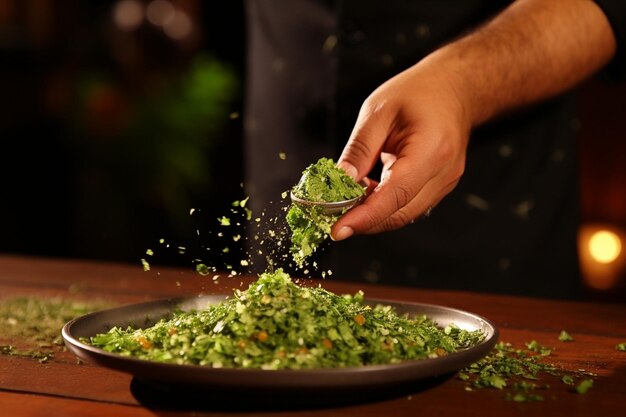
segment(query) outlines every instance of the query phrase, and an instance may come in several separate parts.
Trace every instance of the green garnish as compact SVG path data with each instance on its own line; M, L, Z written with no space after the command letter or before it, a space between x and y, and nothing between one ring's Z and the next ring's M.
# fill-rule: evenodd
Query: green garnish
M293 187L292 191L295 196L308 201L319 202L331 202L349 200L363 195L364 191L363 187L356 183L353 178L346 174L344 170L337 167L334 161L329 158L321 158L315 163L310 165L303 171L302 176L298 184Z
M569 342L574 340L572 336L567 332L564 330L562 330L558 337L558 340L562 342Z
M328 237L332 227L339 217L338 215L327 215L322 212L321 208L315 207L304 209L296 205L292 205L286 216L287 222L292 232L291 237L291 245L290 249L293 259L299 267L303 267L306 261Z
M577 387L576 388L576 392L580 394L585 394L589 389L593 387L593 380L591 379L586 379L582 381L581 381Z
M145 259L143 257L140 261L142 265L142 267L145 272L150 271L150 266L149 262Z
M526 343L527 348L532 351L538 353L543 356L548 356L552 353L553 349L542 345L537 342L537 341L533 340L533 341Z
M557 367L546 362L547 357L551 354L551 349L546 348L534 340L526 344L526 349L516 349L511 344L499 342L488 355L460 372L458 378L468 383L466 390L493 388L506 391L505 399L519 402L540 401L545 397L536 393L537 390L548 390L551 386L539 383L543 376L560 377L562 383L568 385L575 385L580 378L596 377L595 374L580 369L574 372L568 371ZM583 379L573 391L583 393L593 384L593 379Z
M147 329L124 329L116 327L105 333L94 336L87 342L110 352L161 362L210 366L270 369L300 369L327 368L396 363L404 360L421 359L440 356L475 345L485 338L481 331L466 331L452 325L443 330L425 316L410 318L398 315L390 306L370 306L364 303L362 291L352 295L336 295L319 287L307 288L296 284L280 269L275 272L262 274L246 291L235 290L234 296L199 311L177 312L169 319L164 319Z
M334 161L328 158L321 158L315 163L306 168L298 184L293 187L292 192L296 197L313 202L331 202L348 200L362 196L365 190L341 169L337 167ZM291 241L291 251L293 259L299 267L303 267L304 263L317 249L328 236L334 223L339 219L340 215L332 215L324 214L321 208L316 206L304 207L292 204L286 216L288 224L292 232Z
M0 300L0 355L5 355L25 357L36 359L43 363L49 361L55 354L63 349L63 342L61 336L61 330L65 323L74 318L110 306L102 302L94 302L88 303L60 298L43 299L31 297L19 297L10 299Z
M626 351L626 342L623 342L616 345L615 348L618 351Z
M531 356L521 350L515 349L509 344L498 342L490 354L466 368L463 372L471 377L465 379L470 379L472 388L485 388L489 387L501 389L508 385L508 381L521 379L532 380L536 380L540 372L554 373L557 369L550 365L545 364L539 361L540 356L535 355Z

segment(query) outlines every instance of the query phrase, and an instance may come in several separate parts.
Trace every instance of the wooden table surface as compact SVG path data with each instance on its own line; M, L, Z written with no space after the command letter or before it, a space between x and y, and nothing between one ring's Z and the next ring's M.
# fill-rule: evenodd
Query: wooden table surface
M391 416L395 415L458 416L604 416L623 416L626 397L626 352L615 351L615 345L626 341L626 305L568 302L461 292L436 291L341 282L334 278L321 282L325 288L338 293L353 293L361 288L368 297L436 304L463 309L483 316L494 322L500 331L500 339L519 347L532 340L556 349L550 358L550 362L570 371L583 369L596 374L593 388L582 396L558 380L552 381L549 389L541 392L545 400L533 402L516 402L505 399L504 392L494 389L467 391L465 382L453 377L431 387L380 398L366 398L352 404L319 405L313 408L293 407L267 408L247 403L247 398L213 398L205 403L192 406L174 401L160 401L159 395L137 389L131 375L86 363L79 363L70 352L61 352L46 364L33 359L0 354L0 416L220 416L251 415L274 416ZM217 285L189 269L156 268L144 273L139 265L124 265L96 262L0 256L0 300L17 296L62 297L84 300L104 300L124 304L176 296L215 292L228 293L242 281L238 278ZM571 343L558 342L557 337L564 328L575 338Z

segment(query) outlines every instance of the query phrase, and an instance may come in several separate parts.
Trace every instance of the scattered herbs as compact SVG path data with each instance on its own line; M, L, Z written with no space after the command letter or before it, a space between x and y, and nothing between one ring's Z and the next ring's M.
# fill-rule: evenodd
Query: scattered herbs
M2 331L0 335L0 355L6 355L28 357L36 359L43 363L54 357L55 353L63 349L63 342L61 336L61 330L64 324L72 319L90 312L107 307L106 303L98 302L88 303L60 298L45 299L30 297L18 297L9 299L0 300L0 327ZM10 345L2 341L10 341Z
M584 379L586 380L582 380L576 388L576 392L580 394L585 394L592 386L593 388L593 380L591 379Z
M618 351L626 351L626 342L623 342L616 345L615 348Z
M458 375L459 379L467 382L466 390L493 388L506 391L505 399L520 402L542 401L545 397L537 392L550 389L548 384L540 383L542 377L549 376L559 378L563 384L574 386L580 380L574 391L583 394L593 385L593 380L588 378L594 374L580 370L576 372L566 371L546 362L546 358L552 353L553 349L541 345L534 340L525 344L527 349L516 349L509 343L499 342L487 356L461 371Z
M562 342L570 342L574 340L572 336L567 332L564 330L562 330L558 337L558 340Z
M553 349L554 348L549 348L540 344L537 341L533 340L530 342L526 343L527 348L531 351L538 353L543 356L548 356L552 353Z
M338 295L317 287L308 288L296 284L279 268L273 273L264 273L244 291L235 290L234 295L220 303L198 311L175 313L171 319L163 319L150 328L140 329L115 327L107 333L96 335L85 342L111 352L155 361L182 364L194 364L213 367L233 367L271 369L310 369L395 363L405 360L437 357L472 346L484 339L484 334L479 331L470 332L451 325L442 329L425 316L410 318L396 314L390 306L370 306L365 304L363 292L352 295Z

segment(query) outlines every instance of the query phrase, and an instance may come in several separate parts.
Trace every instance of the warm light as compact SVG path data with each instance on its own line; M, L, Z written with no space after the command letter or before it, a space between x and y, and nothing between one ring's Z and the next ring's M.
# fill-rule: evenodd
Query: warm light
M600 263L607 264L615 261L620 256L622 247L621 241L618 235L608 230L599 230L592 235L588 244L589 251L593 259Z
M171 22L175 18L176 14L176 10L172 3L166 0L154 0L148 5L147 10L147 17L149 22L156 26L164 26Z
M122 0L117 2L113 10L113 19L115 23L120 29L129 31L137 29L141 24L144 18L144 12L141 3L137 0Z
M189 36L192 30L192 24L191 20L186 13L180 10L176 10L174 17L169 21L165 24L163 28L166 35L173 39L178 40L182 40Z
M604 224L584 224L579 231L579 239L578 243L581 271L585 284L591 289L604 291L612 289L621 284L626 275L626 257L622 249L622 243L626 238L626 233L618 226L614 224L602 223Z

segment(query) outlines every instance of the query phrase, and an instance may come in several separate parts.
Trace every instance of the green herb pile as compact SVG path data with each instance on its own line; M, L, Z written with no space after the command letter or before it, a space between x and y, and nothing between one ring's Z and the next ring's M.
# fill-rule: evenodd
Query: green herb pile
M328 202L343 201L362 196L364 192L363 188L340 168L338 168L333 160L329 158L321 158L315 163L310 165L305 169L299 182L293 187L292 191L296 197L306 200L316 202Z
M296 197L313 202L330 202L343 201L359 197L365 193L364 188L357 183L341 169L337 167L334 161L328 158L321 158L315 163L310 165L305 169L299 182L293 187L292 192ZM325 215L318 206L304 207L292 204L286 216L288 224L292 232L291 241L291 252L294 260L299 267L303 266L306 259L311 256L329 235L333 225L341 215Z
M61 330L64 324L70 320L96 310L104 308L107 304L100 302L87 303L59 298L42 299L31 297L18 297L0 301L0 354L35 358L41 362L45 362L54 357L54 353L63 349L63 342L61 336ZM3 343L3 340L11 341L11 344Z
M275 272L262 274L246 291L235 290L234 296L220 303L198 311L178 312L170 319L164 319L147 329L113 328L109 332L91 337L88 343L108 351L149 360L180 364L197 364L216 368L227 367L273 369L305 369L342 367L394 363L406 360L436 357L475 345L485 338L481 331L466 331L452 325L442 329L426 317L410 318L396 314L390 306L369 306L363 303L363 292L352 295L336 295L319 287L307 288L296 284L280 269Z

